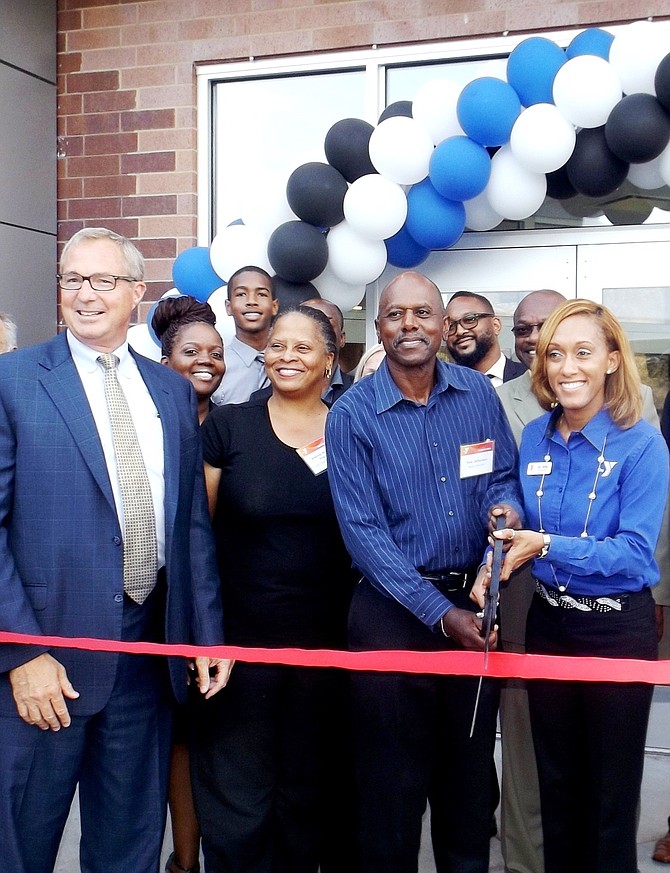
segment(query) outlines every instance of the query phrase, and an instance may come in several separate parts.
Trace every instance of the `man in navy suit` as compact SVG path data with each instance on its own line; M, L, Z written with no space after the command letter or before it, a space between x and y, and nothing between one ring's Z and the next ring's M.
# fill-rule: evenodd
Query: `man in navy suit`
M105 229L83 229L64 247L59 278L62 314L68 330L46 343L0 357L0 628L13 632L132 641L177 642L210 645L222 643L222 612L210 524L206 506L195 398L190 383L174 372L134 353L126 344L130 317L145 291L142 256L131 242ZM164 829L171 726L171 689L183 701L187 690L186 660L15 644L0 646L0 866L4 873L51 873L77 783L81 800L81 873L157 873ZM104 375L98 356L109 352L116 356L118 377L137 436L151 493L146 501L149 520L153 506L156 530L153 569L157 569L155 586L141 604L124 592L124 512L112 427L105 396ZM209 698L226 684L231 663L220 659L197 658L195 677L200 692Z

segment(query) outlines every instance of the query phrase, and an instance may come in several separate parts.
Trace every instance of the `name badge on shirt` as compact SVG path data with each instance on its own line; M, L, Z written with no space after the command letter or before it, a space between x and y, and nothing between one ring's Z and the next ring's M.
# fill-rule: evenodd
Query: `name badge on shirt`
M552 462L547 460L539 462L529 462L527 468L527 476L542 476L551 474L552 468Z
M296 449L298 454L316 476L327 470L327 464L325 438L321 437L311 443Z
M491 473L493 472L493 461L495 441L490 439L479 443L461 445L460 450L460 479Z

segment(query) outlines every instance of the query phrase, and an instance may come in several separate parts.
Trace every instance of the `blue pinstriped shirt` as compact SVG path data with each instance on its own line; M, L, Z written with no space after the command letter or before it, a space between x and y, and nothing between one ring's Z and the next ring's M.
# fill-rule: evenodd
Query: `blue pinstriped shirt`
M354 565L380 592L397 600L431 628L453 604L433 585L421 578L420 572L465 568L479 561L485 547L489 508L504 501L522 513L517 474L517 449L502 406L487 377L467 368L436 361L436 383L425 407L405 399L391 376L385 360L375 374L360 381L339 399L328 415L326 431L329 476L339 523ZM495 439L493 473L460 479L460 446Z

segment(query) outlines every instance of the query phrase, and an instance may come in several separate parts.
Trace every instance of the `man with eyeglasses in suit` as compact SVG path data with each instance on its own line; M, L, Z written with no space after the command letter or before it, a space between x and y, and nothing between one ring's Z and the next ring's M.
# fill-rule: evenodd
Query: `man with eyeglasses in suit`
M446 309L446 342L447 348L454 362L480 372L489 377L494 387L498 388L501 384L522 375L527 365L509 359L502 353L499 342L499 335L503 324L496 315L490 302L484 296L468 291L458 291L452 295Z

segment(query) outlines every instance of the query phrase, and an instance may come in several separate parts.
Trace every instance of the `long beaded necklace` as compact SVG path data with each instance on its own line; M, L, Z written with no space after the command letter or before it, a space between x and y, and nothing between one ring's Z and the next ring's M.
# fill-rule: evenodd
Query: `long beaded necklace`
M597 467L593 484L588 496L588 502L582 531L579 536L583 538L588 537L587 528L593 504L597 496L597 486L601 475L605 472L606 468L604 464L607 439L608 434L605 434L602 447L597 459ZM543 472L536 495L538 499L537 505L539 528L539 533L545 533L542 518L542 498L544 494L544 483L547 472ZM566 591L574 574L569 575L567 582L559 584L553 564L549 562L556 587L562 594ZM549 450L544 456L544 461L548 466L548 472L551 472L552 459Z

